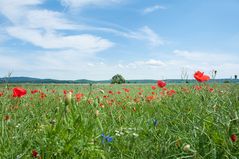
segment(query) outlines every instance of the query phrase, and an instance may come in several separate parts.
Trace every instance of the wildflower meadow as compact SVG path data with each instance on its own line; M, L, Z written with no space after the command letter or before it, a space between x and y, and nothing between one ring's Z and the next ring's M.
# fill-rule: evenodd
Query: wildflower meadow
M169 84L160 80L156 83L148 84L86 84L82 85L30 84L7 85L3 84L0 87L0 115L1 119L0 130L1 137L0 144L0 158L5 159L22 159L29 158L48 159L53 158L57 159L78 158L89 159L94 158L98 159L129 158L135 159L188 158L198 159L209 158L239 158L239 85L230 83L225 84L213 83L207 83L211 78L198 70L194 75L197 84Z

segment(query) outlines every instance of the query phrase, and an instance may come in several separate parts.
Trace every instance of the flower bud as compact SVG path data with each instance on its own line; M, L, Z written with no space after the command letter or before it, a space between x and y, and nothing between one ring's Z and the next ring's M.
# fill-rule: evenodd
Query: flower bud
M100 93L104 94L104 90L102 89L100 89Z
M183 147L183 151L188 152L190 150L190 146L191 145L187 144Z
M99 110L96 110L95 113L96 117L98 117L100 113L99 114Z
M237 135L236 134L232 134L231 137L230 137L232 142L236 142L237 140Z
M71 103L72 97L72 93L70 92L66 94L65 99L65 103L66 105L70 105Z

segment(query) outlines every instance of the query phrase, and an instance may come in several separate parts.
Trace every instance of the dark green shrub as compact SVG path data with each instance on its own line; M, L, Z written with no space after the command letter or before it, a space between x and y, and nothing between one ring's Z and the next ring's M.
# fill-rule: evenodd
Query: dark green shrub
M114 84L116 83L119 84L125 83L125 80L122 75L118 74L117 74L113 76L111 80L111 83Z

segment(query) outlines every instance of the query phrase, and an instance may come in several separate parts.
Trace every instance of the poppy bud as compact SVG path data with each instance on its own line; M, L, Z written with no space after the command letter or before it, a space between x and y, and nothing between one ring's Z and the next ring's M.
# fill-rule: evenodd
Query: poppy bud
M191 145L187 144L183 147L183 151L188 152L190 150L190 146Z
M104 90L102 89L100 89L100 93L104 94Z
M4 118L5 121L9 121L11 117L9 115L5 115Z
M67 92L65 99L65 103L66 105L70 105L71 103L72 97L72 93L70 91L68 94Z
M36 150L32 150L32 156L33 158L37 158L39 154L38 153Z
M96 117L98 117L100 113L99 114L99 110L96 110L95 113Z
M236 134L232 134L230 138L231 138L232 142L236 142L237 140L237 135Z

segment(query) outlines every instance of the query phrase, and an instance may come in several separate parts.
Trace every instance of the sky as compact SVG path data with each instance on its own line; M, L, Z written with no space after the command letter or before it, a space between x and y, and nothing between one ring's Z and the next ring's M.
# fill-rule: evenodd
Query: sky
M26 0L22 1L18 0L0 0L0 77L4 77L11 71L13 76L24 76L40 78L66 79L71 80L81 79L100 80L105 80L109 79L116 74L120 74L127 79L180 79L185 72L192 78L195 71L200 70L210 75L213 70L217 70L217 74L216 78L232 78L235 74L239 75L239 0Z

